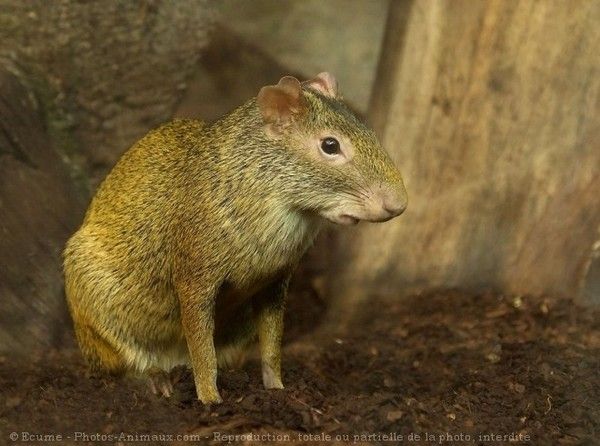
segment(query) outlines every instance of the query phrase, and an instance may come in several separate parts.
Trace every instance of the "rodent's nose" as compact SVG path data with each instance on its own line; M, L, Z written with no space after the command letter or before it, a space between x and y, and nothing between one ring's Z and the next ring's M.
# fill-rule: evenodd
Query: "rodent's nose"
M392 184L390 183L380 183L372 189L372 194L370 198L366 200L363 208L359 215L355 213L351 214L358 219L376 222L385 222L401 214L407 208L407 194L402 182Z
M408 201L406 191L403 186L398 190L388 190L384 192L382 199L382 206L385 211L389 213L391 217L397 216L403 213L407 206Z
M406 208L407 204L406 202L402 203L396 203L390 204L386 202L383 206L385 211L386 211L392 216L397 216L403 213Z

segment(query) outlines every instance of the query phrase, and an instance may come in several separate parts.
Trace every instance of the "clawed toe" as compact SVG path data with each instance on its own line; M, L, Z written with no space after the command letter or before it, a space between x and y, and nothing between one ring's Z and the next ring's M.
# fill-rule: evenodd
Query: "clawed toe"
M174 391L173 383L170 377L169 373L163 370L154 370L148 373L149 385L151 390L153 394L157 395L161 395L166 398L169 398L173 395Z

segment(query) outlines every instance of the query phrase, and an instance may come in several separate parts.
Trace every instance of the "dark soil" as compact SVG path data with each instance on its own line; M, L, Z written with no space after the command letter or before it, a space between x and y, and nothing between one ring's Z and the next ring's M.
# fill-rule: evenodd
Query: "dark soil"
M225 403L207 409L194 399L192 376L187 372L177 386L177 394L170 401L154 397L141 383L110 378L88 377L77 352L52 352L19 365L6 356L0 360L0 442L10 443L10 432L17 432L19 441L31 434L52 436L33 440L56 440L59 434L67 444L77 441L121 443L137 440L151 440L168 444L184 444L195 438L202 443L242 442L260 444L275 440L372 443L439 443L440 439L447 444L503 444L515 439L531 445L600 444L600 320L598 313L578 307L571 301L529 297L511 298L491 294L473 295L447 290L402 300L374 302L350 334L340 337L303 337L286 345L284 368L285 391L262 390L258 362L250 361L243 370L221 372L219 385Z

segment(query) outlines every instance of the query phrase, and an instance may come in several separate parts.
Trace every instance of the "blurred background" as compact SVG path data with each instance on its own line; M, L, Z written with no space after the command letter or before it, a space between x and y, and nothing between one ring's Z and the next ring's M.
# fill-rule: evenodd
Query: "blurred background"
M94 190L122 153L148 130L174 117L191 117L211 121L226 113L287 73L304 80L326 70L336 75L343 95L353 109L372 124L405 177L410 203L404 216L387 224L326 230L306 258L296 278L289 307L326 321L327 327L344 328L372 295L392 300L433 288L487 289L501 293L569 296L586 305L600 304L600 170L599 90L600 86L600 3L596 1L556 1L314 0L134 1L81 2L74 0L0 0L0 351L21 353L73 343L63 292L60 250L78 226Z
M600 2L596 0L134 0L0 0L0 445L5 438L27 440L21 432L68 433L193 433L210 440L215 432L289 435L385 432L470 434L475 445L494 441L488 433L512 435L535 444L596 444L600 427L600 101ZM263 390L259 361L251 359L241 370L219 372L219 387L225 402L217 408L205 407L195 399L191 374L183 375L170 402L159 399L134 382L89 374L76 347L64 296L60 256L67 238L78 228L95 189L125 150L149 130L177 116L213 121L257 94L262 86L276 83L285 74L308 80L323 70L334 74L350 107L373 127L403 174L410 199L406 213L389 223L325 229L304 259L292 282L287 310L283 370L285 391Z

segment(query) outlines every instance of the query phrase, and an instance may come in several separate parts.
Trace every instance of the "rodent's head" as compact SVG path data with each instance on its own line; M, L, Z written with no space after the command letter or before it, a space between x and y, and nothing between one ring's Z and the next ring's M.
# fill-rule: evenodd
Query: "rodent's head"
M407 206L407 195L400 173L381 146L373 131L368 128L345 106L337 92L337 81L328 73L321 73L315 79L301 83L296 78L288 76L282 78L277 85L262 87L257 98L257 104L263 120L266 137L275 141L277 146L285 152L286 167L279 172L289 187L293 202L297 207L314 211L332 222L340 224L354 224L361 220L376 222L386 221L402 213Z

